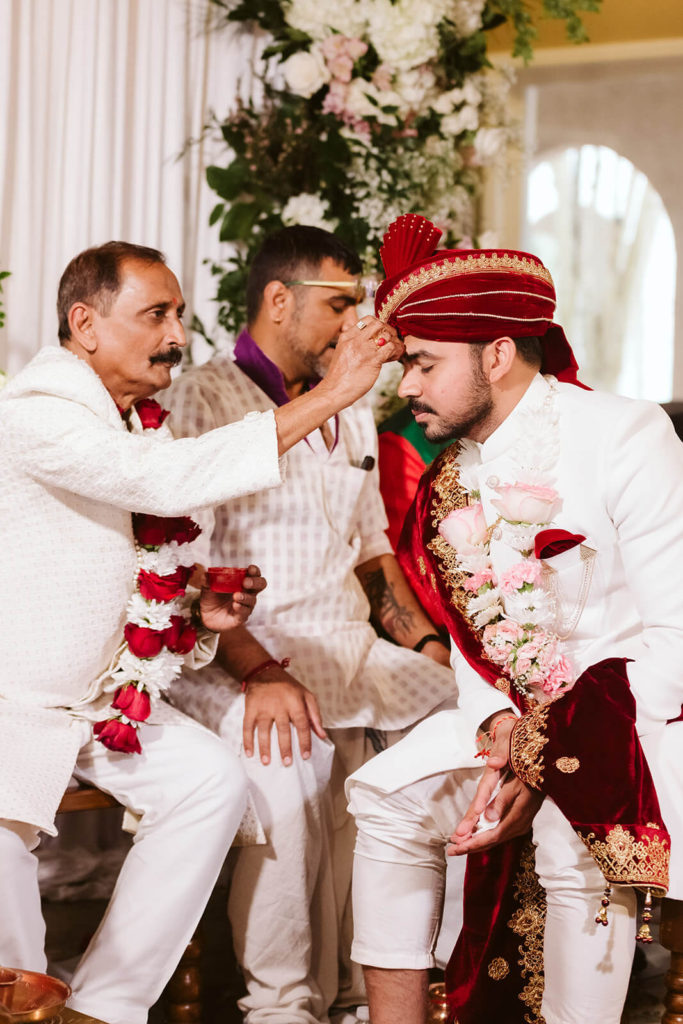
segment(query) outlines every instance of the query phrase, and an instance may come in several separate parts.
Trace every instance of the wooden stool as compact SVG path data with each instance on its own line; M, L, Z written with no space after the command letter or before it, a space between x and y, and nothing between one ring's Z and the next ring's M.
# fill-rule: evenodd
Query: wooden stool
M199 928L197 930L185 950L164 992L168 1024L201 1024L202 1010L201 991L200 959L202 948ZM78 788L66 791L60 803L57 813L63 813L123 806L113 796L87 784L80 784Z
M683 1024L683 900L673 900L665 899L662 903L660 931L660 943L671 952L671 962L666 978L665 1013L662 1018L662 1024Z

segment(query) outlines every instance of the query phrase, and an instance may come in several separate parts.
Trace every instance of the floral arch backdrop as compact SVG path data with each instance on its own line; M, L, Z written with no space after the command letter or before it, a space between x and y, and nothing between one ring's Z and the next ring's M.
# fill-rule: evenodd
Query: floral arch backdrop
M214 122L225 146L225 160L207 168L207 181L219 198L210 216L233 255L211 267L217 280L218 322L233 334L243 325L246 268L265 235L286 224L305 223L332 229L361 254L368 275L379 271L378 248L388 223L402 212L422 212L443 228L446 245L485 243L477 234L477 205L485 166L502 161L516 134L505 107L511 72L492 67L487 57L487 31L509 20L515 29L514 55L529 61L536 32L532 6L521 0L213 0L220 24L240 22L257 35L254 64L256 90L240 101L224 120ZM586 39L579 13L598 10L602 0L536 0L537 15L565 19L568 37L577 43Z

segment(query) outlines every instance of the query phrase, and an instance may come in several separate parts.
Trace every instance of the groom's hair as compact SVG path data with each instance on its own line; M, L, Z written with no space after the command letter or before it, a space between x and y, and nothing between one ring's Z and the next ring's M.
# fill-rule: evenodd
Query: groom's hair
M297 279L315 278L323 259L329 258L341 266L350 274L359 275L363 269L359 256L335 235L321 228L303 225L297 225L284 228L268 236L250 266L246 288L247 323L251 324L261 309L264 289L270 281L277 280L285 282Z
M156 249L121 241L110 241L103 245L85 250L71 260L64 271L60 280L57 299L58 337L62 345L70 339L71 335L68 319L70 310L75 303L82 302L92 306L103 316L107 316L121 286L120 269L122 262L128 259L135 259L150 263L166 263L164 255Z
M528 364L540 368L542 364L543 358L542 341L540 337L531 337L517 338L513 337L518 354L523 361ZM481 359L483 350L491 342L469 342L470 354L474 361L481 363Z

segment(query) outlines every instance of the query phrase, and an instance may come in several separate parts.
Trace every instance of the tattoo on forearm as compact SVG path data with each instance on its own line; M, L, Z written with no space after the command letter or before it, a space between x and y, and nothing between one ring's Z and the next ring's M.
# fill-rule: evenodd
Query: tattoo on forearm
M415 620L413 612L408 608L400 604L395 595L393 584L388 582L383 569L380 569L363 574L363 585L371 605L373 615L379 620L386 631L396 638L409 633L414 626Z

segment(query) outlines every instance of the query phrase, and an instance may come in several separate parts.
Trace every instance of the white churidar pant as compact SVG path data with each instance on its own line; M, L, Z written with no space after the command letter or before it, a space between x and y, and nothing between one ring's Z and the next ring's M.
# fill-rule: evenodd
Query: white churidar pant
M248 1024L316 1024L327 1019L327 1009L341 990L350 1004L364 998L345 973L343 961L343 912L351 886L352 855L355 832L353 820L347 813L343 789L345 777L365 760L366 744L364 728L329 730L334 743L312 736L311 758L301 759L296 734L292 734L293 760L289 767L282 766L274 727L271 738L271 763L264 766L260 761L257 742L254 757L242 760L249 778L250 792L267 839L266 845L247 846L236 851L228 908L236 955L244 973L248 992L238 1003Z
M440 925L446 868L445 843L472 800L481 771L477 769L431 775L390 794L356 781L350 784L350 806L358 827L353 880L355 935L352 956L358 963L387 968L421 969L434 966L433 952ZM542 1009L546 1024L581 1024L598 1020L603 1024L619 1024L628 985L635 938L636 901L632 888L614 887L607 928L594 923L606 882L591 857L555 804L547 797L533 821L533 839L536 846L536 869L547 896L547 915L544 945L545 985Z
M114 795L124 805L142 816L133 845L125 860L105 915L73 977L70 1007L114 1024L146 1024L148 1009L156 1001L177 964L197 924L244 812L246 801L246 781L238 760L217 737L194 724L141 727L142 755L113 753L92 739L81 748L74 774ZM45 971L44 930L37 884L37 859L31 851L38 843L36 830L20 823L0 821L0 905L3 909L0 931L0 963ZM91 728L83 722L85 741Z

